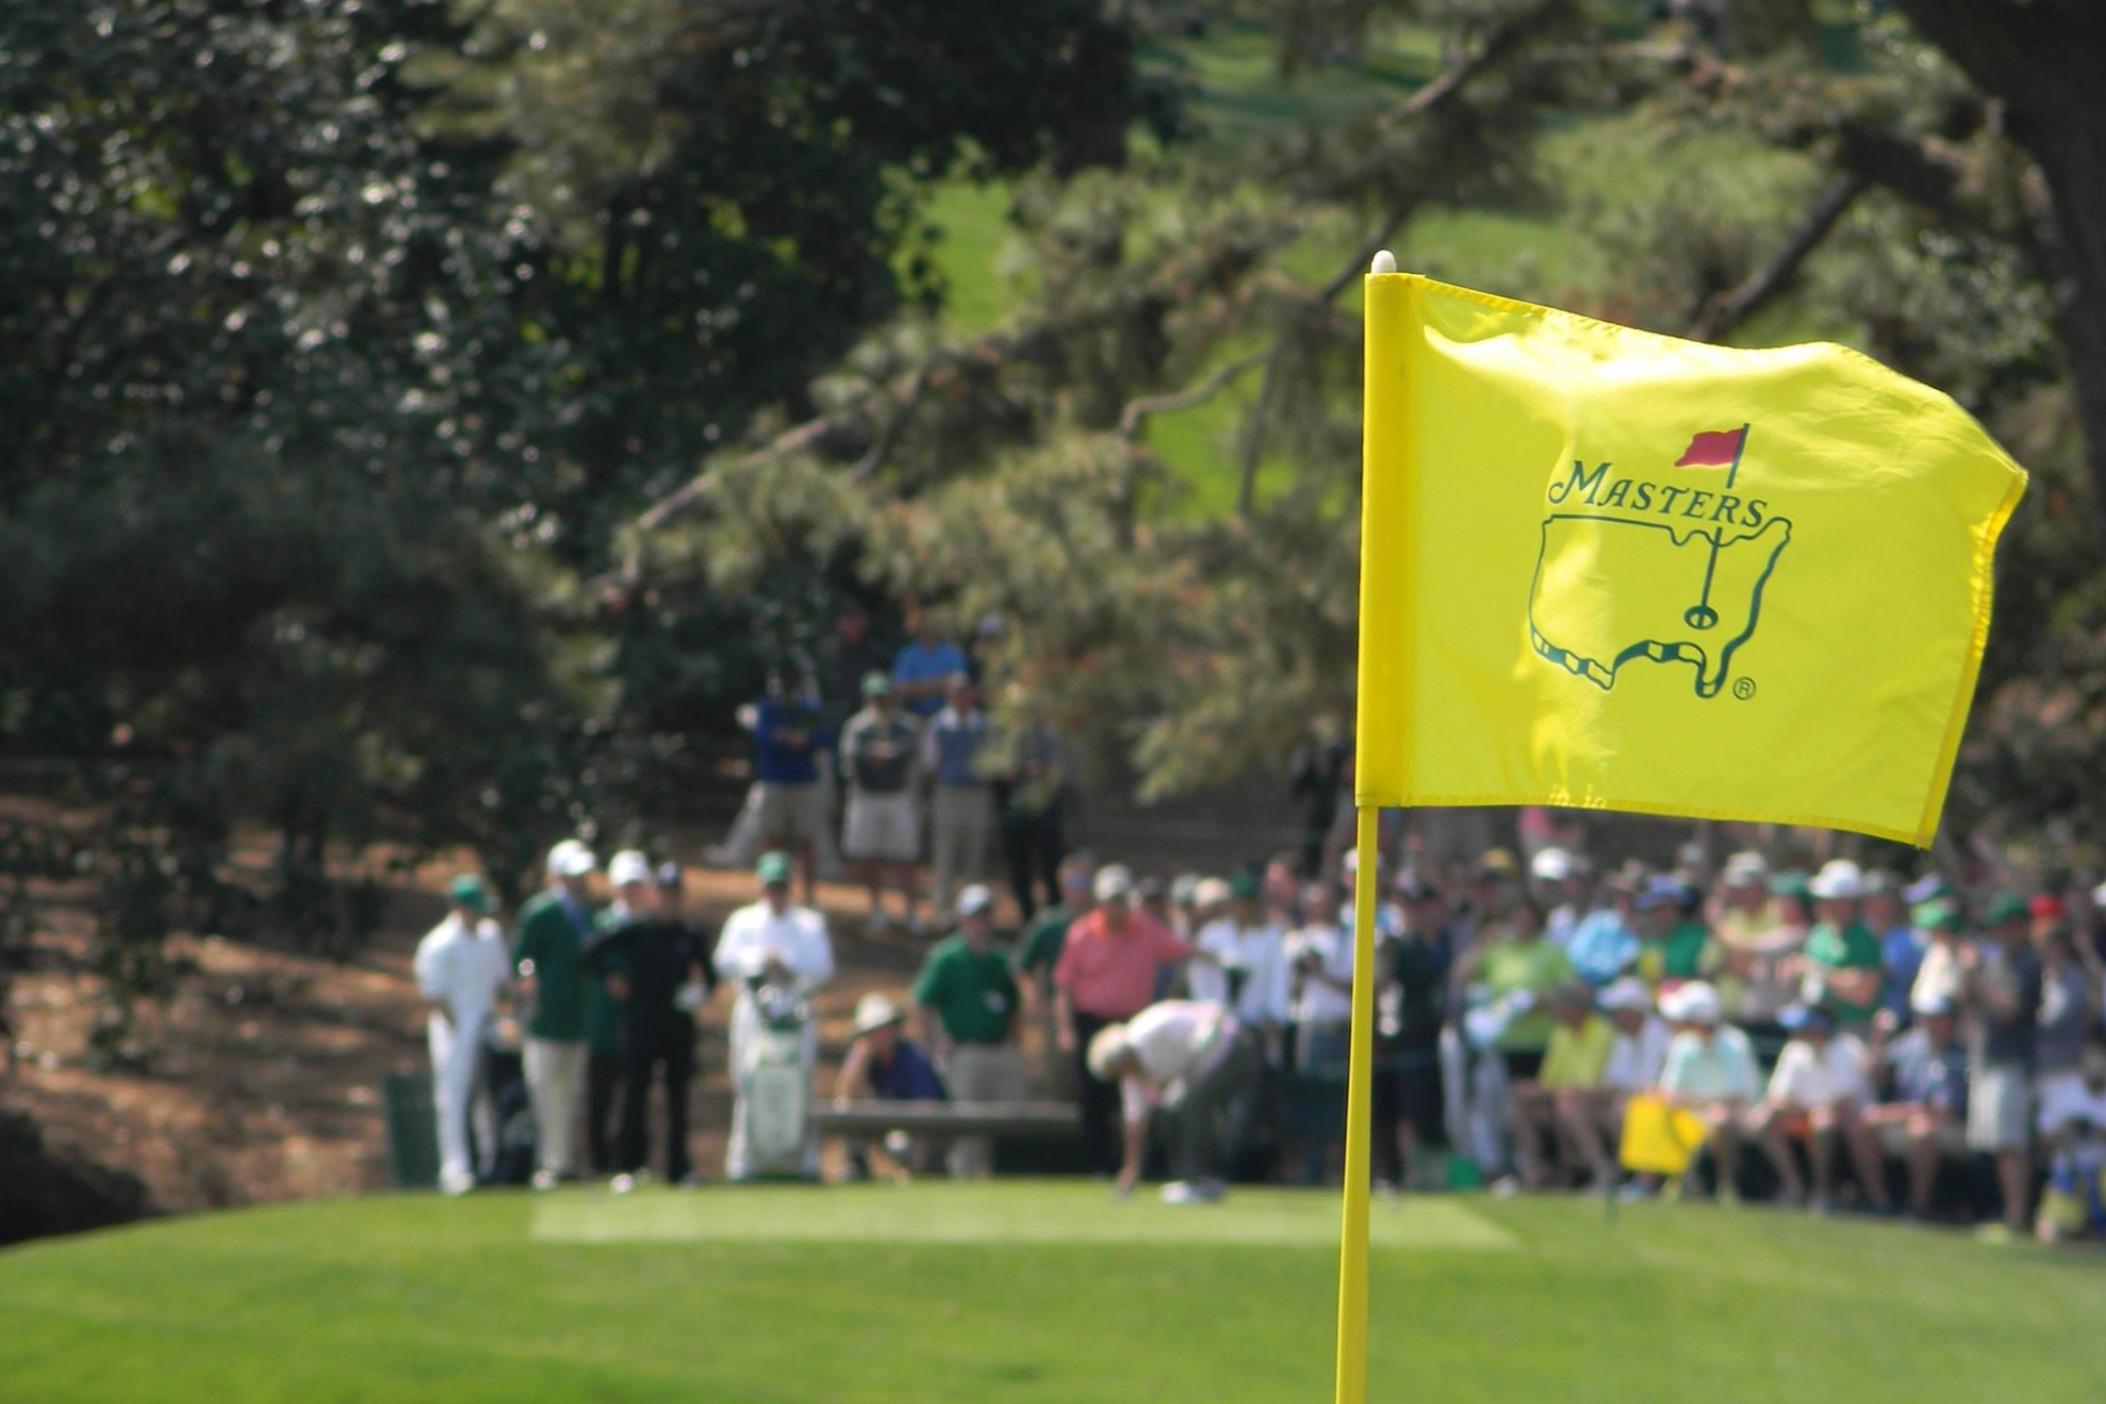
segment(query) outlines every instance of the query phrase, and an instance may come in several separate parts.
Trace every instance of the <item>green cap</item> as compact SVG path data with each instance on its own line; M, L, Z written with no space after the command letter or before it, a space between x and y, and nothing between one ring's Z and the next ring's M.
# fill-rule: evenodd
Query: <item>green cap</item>
M891 679L882 671L871 671L864 676L861 685L861 692L866 699L880 697L888 694L892 689Z
M756 872L763 885L786 885L791 880L792 864L789 854L779 849L762 855L756 866Z
M448 886L448 899L454 905L462 907L479 915L487 915L491 908L490 900L484 884L479 876L472 874L463 874L454 878Z
M1812 894L1809 876L1802 872L1790 871L1778 875L1771 879L1768 890L1775 896L1810 899Z
M1235 874L1230 881L1230 893L1233 898L1242 899L1254 899L1260 894L1260 883L1256 876L1247 872Z
M1917 904L1911 909L1910 918L1913 925L1922 930L1959 930L1963 925L1961 912L1956 904L1942 897Z
M2014 920L2026 919L2029 915L2029 903L2023 895L2013 892L2005 892L1997 895L1988 907L1985 919L1989 925L1995 926Z

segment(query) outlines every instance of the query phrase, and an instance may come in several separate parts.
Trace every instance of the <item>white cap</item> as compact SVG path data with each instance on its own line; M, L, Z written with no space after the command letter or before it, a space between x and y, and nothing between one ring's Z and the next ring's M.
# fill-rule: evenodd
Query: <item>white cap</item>
M1660 998L1661 1013L1672 1021L1717 1024L1723 1015L1721 1001L1714 987L1705 981L1689 981Z
M631 884L652 882L653 877L652 866L644 853L633 849L620 851L613 856L607 867L608 882L618 888Z
M2091 900L2094 906L2102 912L2106 912L2106 882L2102 882L2090 892Z
M1835 859L1824 865L1809 883L1810 895L1821 900L1840 900L1855 899L1863 896L1864 882L1862 871L1856 863L1846 859Z
M1110 864L1100 869L1094 878L1093 893L1096 902L1105 903L1121 900L1129 895L1133 886L1133 878L1129 869L1120 864Z
M1535 879L1548 882L1562 881L1571 876L1575 870L1574 858L1566 850L1556 847L1546 847L1535 854L1530 864L1530 872Z
M859 1037L879 1028L900 1023L904 1017L894 1003L883 994L873 992L862 996L856 1007L853 1028L854 1035Z
M547 857L547 871L554 876L575 878L588 875L597 868L597 858L586 845L575 839L566 839L553 846Z
M1724 875L1729 882L1741 884L1762 881L1768 874L1768 862L1759 852L1743 851L1732 855L1725 864Z
M1951 997L1938 991L1925 989L1913 992L1910 1001L1911 1012L1920 1017L1929 1017L1957 1013L1957 1005Z
M960 891L956 900L957 915L961 917L983 916L990 912L994 905L994 895L986 885L974 884L965 887Z
M1614 981L1601 992L1597 1001L1602 1009L1612 1012L1628 1010L1649 1011L1653 1004L1651 991L1644 981L1634 976L1625 976Z
M1193 892L1193 904L1196 909L1204 910L1229 901L1233 895L1228 881L1218 877L1205 877L1195 884Z

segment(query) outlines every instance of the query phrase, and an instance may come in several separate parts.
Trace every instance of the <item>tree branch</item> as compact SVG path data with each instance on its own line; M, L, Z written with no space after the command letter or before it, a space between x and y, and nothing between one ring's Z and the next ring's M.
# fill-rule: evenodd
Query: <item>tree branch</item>
M1130 443L1136 440L1146 418L1154 414L1178 412L1205 402L1248 371L1269 358L1272 349L1268 346L1221 365L1200 382L1181 391L1137 398L1127 403L1120 415L1117 432L1122 439Z
M1849 172L1827 186L1775 254L1737 286L1706 301L1684 334L1695 340L1715 341L1750 317L1785 290L1807 258L1819 247L1850 207L1871 185L1868 177Z

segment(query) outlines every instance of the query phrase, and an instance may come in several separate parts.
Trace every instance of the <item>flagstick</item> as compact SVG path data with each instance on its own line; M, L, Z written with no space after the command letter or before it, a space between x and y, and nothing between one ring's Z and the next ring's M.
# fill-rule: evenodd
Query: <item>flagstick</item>
M1379 808L1371 806L1358 808L1354 899L1354 950L1337 1339L1335 1404L1366 1404L1372 1061L1375 969L1374 934L1378 892Z

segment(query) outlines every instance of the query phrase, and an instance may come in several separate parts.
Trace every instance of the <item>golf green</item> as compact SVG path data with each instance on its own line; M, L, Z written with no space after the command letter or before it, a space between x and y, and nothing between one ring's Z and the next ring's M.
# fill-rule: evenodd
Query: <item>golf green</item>
M458 1201L397 1197L288 1206L157 1223L0 1252L0 1399L29 1401L644 1401L1304 1401L1329 1398L1337 1196L1277 1190L1237 1194L1220 1206L1173 1208L1074 1182L891 1186L481 1195ZM2095 1401L2106 1373L2106 1266L2093 1253L1985 1246L1951 1233L1706 1206L1636 1206L1609 1217L1598 1200L1465 1197L1375 1204L1371 1396L1377 1400L1556 1401L1958 1400Z

